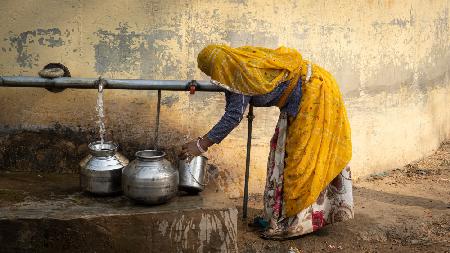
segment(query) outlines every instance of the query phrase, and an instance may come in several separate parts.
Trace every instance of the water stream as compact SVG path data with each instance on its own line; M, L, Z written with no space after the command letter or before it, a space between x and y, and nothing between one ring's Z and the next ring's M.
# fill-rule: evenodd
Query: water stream
M105 115L104 114L103 94L103 90L104 82L100 80L99 82L98 91L97 102L96 106L97 116L98 118L97 123L99 127L99 132L101 144L100 146L101 150L103 148L104 138L106 132L104 120Z

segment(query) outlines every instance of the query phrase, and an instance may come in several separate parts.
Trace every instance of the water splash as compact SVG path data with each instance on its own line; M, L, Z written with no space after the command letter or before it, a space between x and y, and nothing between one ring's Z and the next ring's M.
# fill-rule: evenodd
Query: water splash
M104 114L103 92L104 85L104 82L105 81L101 80L97 83L99 83L98 88L98 92L96 108L97 114L98 119L96 123L98 124L99 128L100 141L101 141L100 149L104 148L103 147L104 142L104 138L106 131L104 120L105 115Z

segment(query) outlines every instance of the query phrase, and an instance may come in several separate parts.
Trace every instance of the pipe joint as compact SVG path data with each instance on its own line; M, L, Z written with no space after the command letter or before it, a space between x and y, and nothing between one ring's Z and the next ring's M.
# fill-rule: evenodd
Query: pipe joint
M107 81L100 76L96 82L95 80L95 84L98 88L98 92L101 92L99 93L103 92L104 89L107 85L108 84Z
M188 84L188 88L191 95L195 94L196 89L198 85L199 84L195 81L197 80L191 80Z

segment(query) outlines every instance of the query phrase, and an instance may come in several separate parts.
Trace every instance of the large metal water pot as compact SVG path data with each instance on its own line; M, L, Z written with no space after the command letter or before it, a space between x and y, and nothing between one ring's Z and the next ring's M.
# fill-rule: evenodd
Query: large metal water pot
M98 140L97 142L93 142L88 145L90 152L90 154L80 162L81 169L80 170L80 185L83 191L85 191L101 195L107 195L121 192L121 182L122 170L129 162L124 156L117 152L118 145L112 142L104 142L102 145Z
M180 176L179 183L179 189L191 193L196 193L200 192L204 190L206 184L205 182L206 174L207 158L204 156L196 156L192 158L188 158L179 161L179 172Z
M128 197L138 202L149 204L160 204L168 201L176 195L178 187L178 171L174 169L170 162L165 159L165 152L156 150L145 150L136 152L136 159L129 164L123 171L122 178L122 185L124 194Z

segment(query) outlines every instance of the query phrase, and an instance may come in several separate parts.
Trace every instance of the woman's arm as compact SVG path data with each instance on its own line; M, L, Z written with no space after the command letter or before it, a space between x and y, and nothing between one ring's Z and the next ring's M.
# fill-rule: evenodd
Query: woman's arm
M217 124L206 134L206 137L214 143L218 144L237 126L238 126L242 119L247 106L248 106L251 97L240 94L234 93L228 91L225 93L226 99L226 105L224 114Z
M240 122L249 103L251 97L227 91L225 93L226 98L226 102L225 113L216 125L205 135L201 139L192 141L187 143L183 146L183 152L188 153L192 155L199 155L205 151L211 146L216 143L217 144L221 142Z

